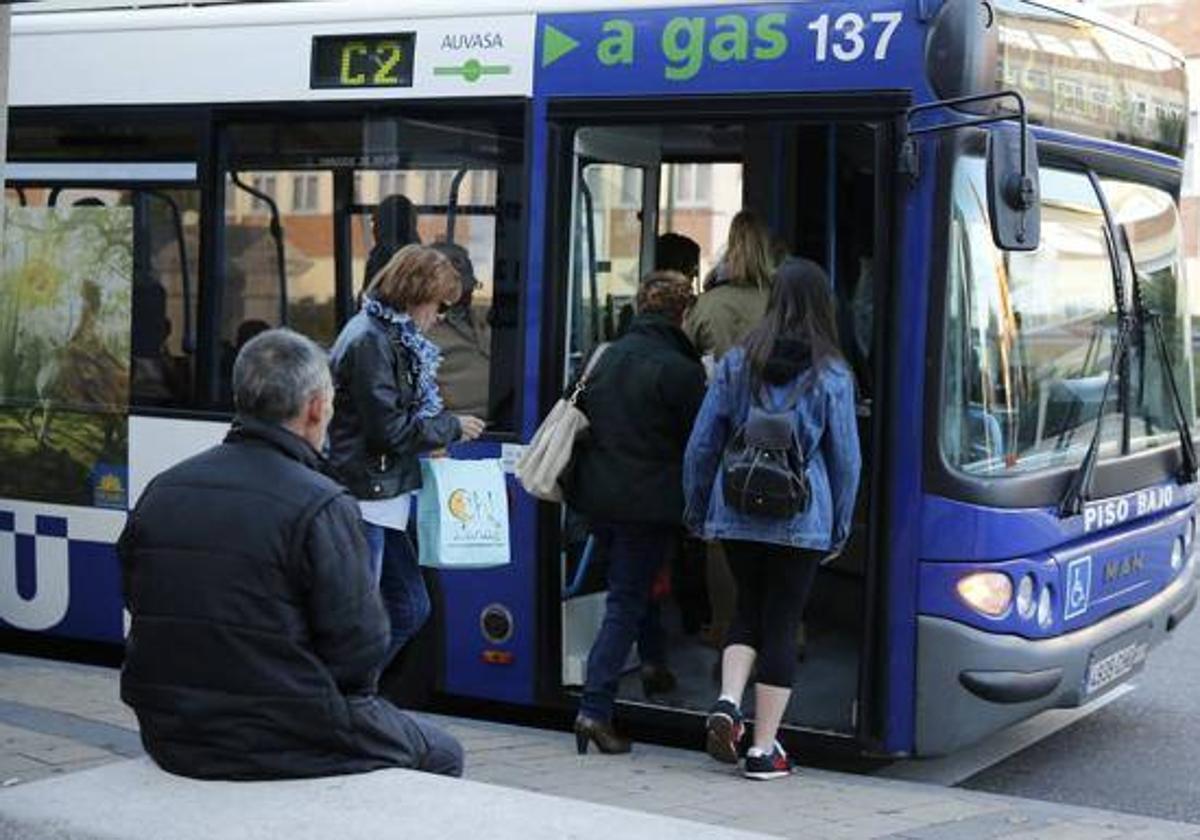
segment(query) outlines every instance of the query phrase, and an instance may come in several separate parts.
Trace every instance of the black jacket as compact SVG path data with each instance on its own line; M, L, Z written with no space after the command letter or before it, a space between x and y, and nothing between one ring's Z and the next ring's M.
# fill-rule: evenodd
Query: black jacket
M415 415L416 377L409 351L401 345L384 323L361 310L344 328L332 350L331 363L335 387L334 418L329 428L330 462L342 482L360 499L374 500L391 498L422 486L418 455L449 445L461 436L461 427L456 417L445 412L431 419Z
M692 426L705 394L705 376L697 352L682 331L660 315L637 315L626 335L612 344L600 359L588 382L580 405L592 424L588 437L581 441L567 482L566 497L571 507L595 521L680 524L683 510L682 461Z
M318 472L319 457L306 442L280 427L239 420L224 443L161 474L150 484L132 513L118 544L126 606L133 617L121 680L121 696L138 714L144 748L166 770L191 777L239 779L302 777L417 765L426 748L414 725L394 707L372 694L389 642L389 624L372 577L357 503L340 485Z

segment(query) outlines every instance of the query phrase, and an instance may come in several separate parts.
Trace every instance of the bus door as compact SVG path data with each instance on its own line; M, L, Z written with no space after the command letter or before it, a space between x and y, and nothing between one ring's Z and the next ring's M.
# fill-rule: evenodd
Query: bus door
M632 317L639 279L653 267L661 156L660 147L652 133L633 129L587 128L576 133L574 146L571 227L570 273L565 383L576 380L597 345L614 340ZM563 521L562 681L565 686L582 685L588 653L603 617L605 585L602 564L588 540L586 523L567 509Z
M816 107L763 113L750 102L743 107L722 100L716 118L691 103L666 104L659 120L631 108L629 124L616 123L610 107L591 124L575 110L564 121L564 165L571 152L571 189L559 189L560 202L570 200L570 242L559 258L569 277L568 292L560 298L565 334L563 385L574 380L597 344L615 338L631 313L638 277L650 269L655 235L676 234L700 247L700 278L708 281L723 252L733 216L750 208L769 228L775 263L789 256L804 256L824 266L835 299L844 356L858 382L859 435L863 464L859 501L845 553L820 569L798 641L802 663L785 724L838 743L873 740L875 730L874 683L879 575L877 438L885 412L882 370L886 322L874 316L891 288L889 189L895 145L890 121L902 103L864 99L825 119ZM688 542L663 563L669 571L656 588L653 630L665 643L670 680L637 679L636 645L617 697L626 704L704 714L719 690L720 649L737 594L719 552ZM605 565L589 544L586 524L566 509L561 540L562 595L561 680L568 693L583 683L587 656L604 613Z

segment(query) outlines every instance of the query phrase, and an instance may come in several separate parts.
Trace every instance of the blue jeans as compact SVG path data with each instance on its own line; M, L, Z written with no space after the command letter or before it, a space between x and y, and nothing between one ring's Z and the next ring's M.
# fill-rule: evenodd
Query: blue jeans
M419 566L416 553L406 532L364 522L364 531L371 550L371 570L379 584L381 597L391 625L391 642L387 659L391 659L420 629L429 617L431 610L431 603Z
M611 718L620 677L633 644L646 627L644 623L650 604L651 588L677 537L678 527L633 523L594 526L593 532L598 547L608 558L608 591L603 622L589 655L585 685L580 707L582 714L607 723ZM651 656L657 656L661 651L654 651Z

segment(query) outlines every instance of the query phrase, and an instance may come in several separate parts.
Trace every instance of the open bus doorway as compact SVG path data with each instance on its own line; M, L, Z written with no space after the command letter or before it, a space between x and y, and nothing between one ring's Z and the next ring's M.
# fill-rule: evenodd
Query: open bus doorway
M570 264L564 382L574 380L597 344L617 338L631 308L639 278L654 268L655 239L665 233L685 234L701 247L698 289L723 252L730 221L742 208L754 209L768 224L782 254L810 257L827 269L836 299L842 351L858 378L863 477L851 541L842 557L820 570L804 622L800 649L802 661L785 725L848 737L859 734L862 698L869 692L876 581L870 509L873 492L874 391L877 333L874 315L880 290L877 254L886 216L882 201L881 153L886 147L887 128L868 122L749 120L708 124L680 123L579 127L574 134ZM721 638L736 598L730 576L701 548L682 540L674 556L666 557L649 620L666 636L667 662L675 683L667 689L643 682L635 646L617 697L622 702L694 713L705 713L719 692ZM587 657L604 613L605 561L587 540L587 522L564 510L561 547L561 683L568 692L578 691L585 677ZM746 711L753 714L752 692L747 692Z

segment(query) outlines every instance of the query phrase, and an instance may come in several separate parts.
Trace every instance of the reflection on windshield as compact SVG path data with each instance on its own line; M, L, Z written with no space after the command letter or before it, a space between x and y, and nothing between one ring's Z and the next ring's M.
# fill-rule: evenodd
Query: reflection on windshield
M1137 285L1146 311L1160 317L1170 363L1184 403L1184 413L1189 419L1195 416L1192 384L1191 329L1188 313L1188 295L1182 267L1180 216L1169 193L1148 186L1115 180L1103 180L1102 185L1116 224L1125 226L1137 271ZM1134 342L1131 370L1132 404L1132 449L1136 451L1173 442L1177 434L1165 369L1153 343L1153 332L1144 324ZM1128 276L1128 266L1121 266Z
M994 247L987 217L983 160L965 157L956 171L952 222L943 447L951 465L977 475L1008 475L1080 463L1095 429L1111 359L1116 326L1113 279L1104 237L1102 208L1085 174L1042 169L1043 225L1041 249L1031 253L1002 253ZM1114 398L1103 409L1102 454L1118 448L1121 430Z

